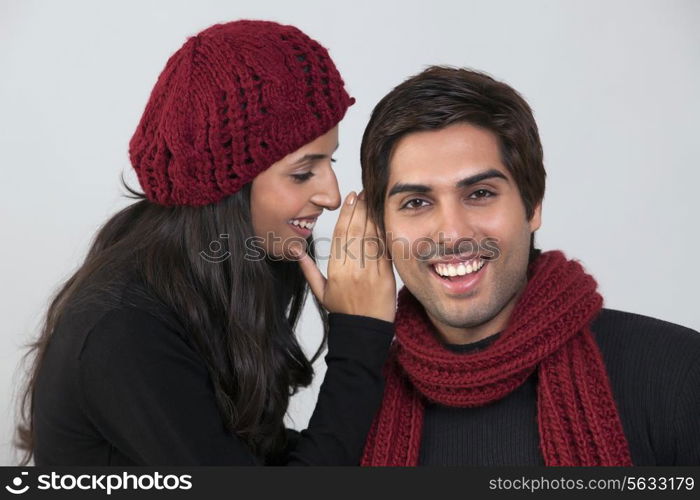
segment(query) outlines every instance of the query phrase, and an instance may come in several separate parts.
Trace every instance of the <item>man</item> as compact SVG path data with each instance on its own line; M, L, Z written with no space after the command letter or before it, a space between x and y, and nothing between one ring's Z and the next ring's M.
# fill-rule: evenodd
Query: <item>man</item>
M400 291L395 326L396 337L387 366L385 397L366 444L363 465L700 465L700 333L683 327L644 316L603 308L594 278L559 251L542 252L534 248L534 234L540 226L545 176L538 130L528 104L514 89L479 72L434 66L399 85L376 106L362 140L362 175L369 214L383 232L396 269L406 286Z

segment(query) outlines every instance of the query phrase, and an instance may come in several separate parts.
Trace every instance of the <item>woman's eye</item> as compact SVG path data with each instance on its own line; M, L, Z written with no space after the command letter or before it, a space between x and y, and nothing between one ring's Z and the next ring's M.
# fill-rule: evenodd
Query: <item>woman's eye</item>
M330 161L333 163L336 163L337 160L335 158L331 157Z
M424 201L426 200L418 199L411 199L406 202L401 208L402 209L408 208L409 209L415 209L423 207L422 203L428 203Z
M476 191L469 197L472 198L472 197L479 198L486 198L494 196L494 193L488 190L484 189L480 189Z
M294 178L295 182L303 182L311 178L314 174L310 171L302 174L292 174L293 179Z

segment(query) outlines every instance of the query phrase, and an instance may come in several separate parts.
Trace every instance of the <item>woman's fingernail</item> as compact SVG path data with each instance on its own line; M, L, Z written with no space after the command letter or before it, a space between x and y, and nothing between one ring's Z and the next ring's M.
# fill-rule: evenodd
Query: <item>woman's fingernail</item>
M347 200L347 204L349 205L353 205L355 203L357 196L355 192L353 190L348 196Z
M294 243L291 243L289 247L289 251L294 258L299 257L301 254L301 250L298 244Z

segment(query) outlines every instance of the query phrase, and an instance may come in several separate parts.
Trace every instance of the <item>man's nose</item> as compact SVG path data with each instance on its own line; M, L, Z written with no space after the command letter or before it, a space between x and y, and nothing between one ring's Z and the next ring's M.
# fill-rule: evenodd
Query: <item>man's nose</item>
M441 204L435 212L435 219L433 222L433 233L431 236L434 241L444 245L444 247L450 249L466 239L474 238L475 232L471 215L468 212L458 201L450 201Z

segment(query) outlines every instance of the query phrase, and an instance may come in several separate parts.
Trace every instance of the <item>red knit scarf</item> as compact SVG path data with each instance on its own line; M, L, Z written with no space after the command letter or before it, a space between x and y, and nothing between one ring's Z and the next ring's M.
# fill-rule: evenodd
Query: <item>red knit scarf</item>
M538 370L537 403L540 450L547 466L632 466L629 451L601 355L588 326L602 307L602 298L596 291L597 284L578 262L567 260L559 250L541 254L528 270L530 278L514 309L506 328L498 338L484 350L468 353L454 353L442 346L423 307L405 287L400 291L395 326L396 337L386 365L386 383L383 402L370 431L361 465L412 466L418 463L425 400L453 407L476 407L501 399L521 385L534 371Z

